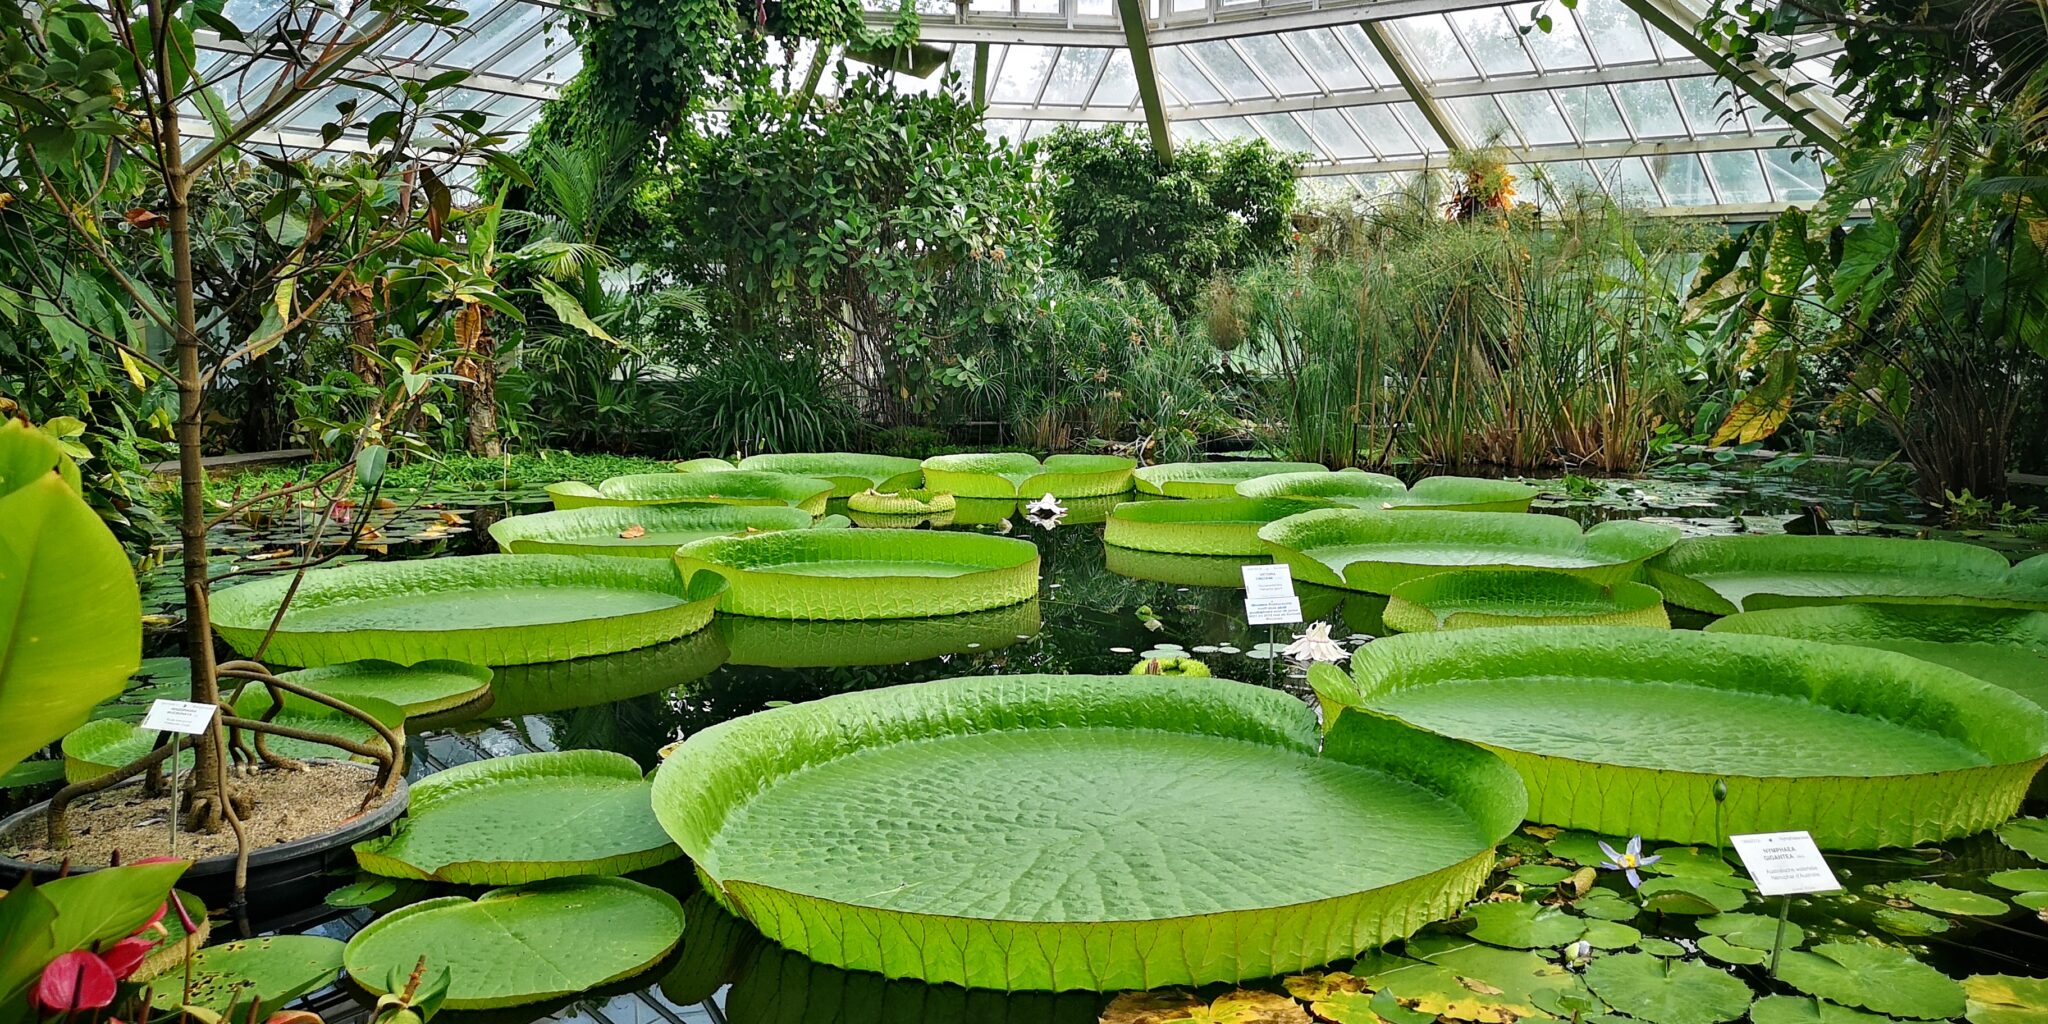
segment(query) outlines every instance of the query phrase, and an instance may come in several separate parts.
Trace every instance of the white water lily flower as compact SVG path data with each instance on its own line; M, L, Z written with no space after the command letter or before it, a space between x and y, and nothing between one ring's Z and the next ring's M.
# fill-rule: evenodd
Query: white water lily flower
M1350 655L1340 643L1331 638L1331 627L1322 621L1308 625L1305 633L1295 635L1294 641L1281 652L1290 659L1314 662L1334 662L1346 660Z
M1041 498L1028 504L1024 510L1026 518L1034 524L1048 530L1058 525L1068 511L1050 492Z

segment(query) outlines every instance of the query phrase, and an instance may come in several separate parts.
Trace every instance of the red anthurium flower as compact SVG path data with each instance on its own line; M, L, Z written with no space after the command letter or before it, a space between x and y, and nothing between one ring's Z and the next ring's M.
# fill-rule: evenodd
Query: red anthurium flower
M117 980L113 971L99 955L83 950L62 954L46 966L29 994L32 1005L42 1012L66 1014L105 1007L111 1004L116 993Z
M156 944L156 940L137 937L131 937L122 940L102 954L101 958L118 981L131 977Z

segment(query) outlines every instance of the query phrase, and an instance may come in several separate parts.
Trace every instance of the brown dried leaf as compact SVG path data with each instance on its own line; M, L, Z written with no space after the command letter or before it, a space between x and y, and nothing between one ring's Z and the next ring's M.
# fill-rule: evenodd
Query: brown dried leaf
M1203 1004L1191 994L1181 990L1157 990L1122 993L1112 1000L1099 1017L1099 1024L1163 1024L1167 1021L1186 1021L1190 1010Z
M632 524L617 534L622 539L637 539L643 537L648 533L643 524Z

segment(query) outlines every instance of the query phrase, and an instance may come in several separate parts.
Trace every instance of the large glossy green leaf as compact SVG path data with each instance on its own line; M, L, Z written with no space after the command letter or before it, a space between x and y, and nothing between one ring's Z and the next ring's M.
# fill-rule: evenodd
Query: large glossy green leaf
M1259 538L1259 529L1274 521L1314 509L1334 507L1331 503L1314 499L1224 497L1173 501L1155 500L1119 503L1110 515L1103 537L1105 545L1163 553L1214 556L1266 556L1267 548Z
M825 479L834 484L834 497L846 497L866 490L893 491L920 486L923 474L920 460L894 456L838 452L753 455L738 462L738 469L780 473L789 475Z
M311 667L373 658L407 665L435 659L495 666L562 660L616 652L673 639L706 626L725 585L716 575L691 577L686 586L673 565L646 559L539 555L482 555L421 560L351 564L307 572L266 655L271 661ZM279 577L220 591L211 600L213 627L244 655L255 651L293 580Z
M488 668L455 661L428 661L406 667L385 661L373 660L343 663L285 673L281 679L327 694L350 700L369 697L396 705L407 717L428 716L482 699L489 691L493 672Z
M765 619L739 615L717 616L713 628L726 639L730 664L783 668L817 668L862 665L899 665L941 656L998 649L1035 636L1041 629L1040 603L1034 599L996 609L934 617L863 621Z
M638 474L610 478L595 486L579 482L567 482L550 485L546 488L558 511L596 506L638 506L684 504L713 504L801 508L815 516L823 514L835 487L830 480L759 471L733 470Z
M1509 513L1327 509L1288 517L1262 528L1259 535L1277 557L1293 566L1295 579L1383 595L1411 579L1453 569L1550 569L1608 585L1632 580L1642 563L1677 541L1680 532L1674 527L1630 521L1603 522L1582 533L1577 524L1563 517Z
M515 554L617 555L668 559L676 547L704 538L813 527L814 517L804 509L782 506L738 505L668 505L631 507L595 506L509 517L490 525L489 533L502 551ZM844 527L848 522L842 517L832 516L814 522L820 527Z
M51 958L73 950L98 947L136 932L165 900L190 862L177 861L103 869L65 877L40 886L25 881L0 896L0 974L0 1024L21 1024L35 1019L24 996Z
M343 960L350 977L372 993L385 994L395 975L401 981L423 954L430 969L447 968L451 979L444 1007L454 1009L483 1009L528 1004L582 992L640 973L664 958L681 937L685 922L680 904L667 893L627 879L586 877L554 880L492 890L473 901L459 896L440 897L407 906L369 924L349 941Z
M141 662L140 597L133 572L122 547L79 493L53 470L65 457L53 440L17 420L0 421L0 724L0 774L85 721L92 706L118 695Z
M976 533L855 529L790 531L739 538L714 538L693 543L676 551L676 564L685 576L707 571L727 576L732 586L720 607L728 613L768 618L849 620L926 617L990 609L1029 600L1038 593L1039 552L1034 544L1024 540Z
M1535 487L1510 481L1454 476L1424 477L1410 487L1394 476L1355 470L1283 474L1260 477L1237 484L1236 491L1240 496L1267 498L1313 498L1370 510L1423 510L1510 513L1526 512L1539 491Z
M1890 650L1954 668L2008 689L2048 708L2048 612L1931 604L1875 604L1867 603L1770 609L1727 616L1707 626L1708 631L1782 636Z
M1354 675L1321 665L1310 676L1332 722L1351 715L1387 716L1496 750L1519 770L1529 789L1531 820L1604 833L1712 843L1730 834L1806 829L1828 848L1849 849L1912 844L1983 831L2010 817L2048 752L2048 712L2008 691L1904 655L1780 638L1605 627L1563 627L1552 629L1505 628L1402 635L1368 644L1353 656Z
M1136 461L1125 457L1089 455L1053 455L1042 461L1023 453L938 455L922 461L926 488L955 494L959 498L1035 498L1049 493L1061 499L1122 494L1131 489Z
M622 874L666 862L680 854L654 817L649 802L650 785L631 758L611 751L581 750L494 757L446 769L412 784L408 813L391 835L359 843L353 848L360 867L379 875L475 885L503 885L569 876Z
M1327 468L1315 463L1247 460L1192 462L1170 463L1140 467L1134 471L1135 488L1139 493L1180 498L1228 498L1237 496L1236 486L1245 481L1275 474L1328 472Z
M1688 538L1648 563L1650 577L1672 603L1721 615L1759 609L1858 602L1884 602L2048 609L2048 556L2040 556L2014 567L1994 549L1951 541L1849 536L1744 535Z
M776 941L833 966L986 988L1110 990L1264 976L1343 958L1448 915L1469 898L1491 862L1493 845L1520 822L1523 801L1512 772L1486 752L1362 715L1331 734L1318 757L1311 712L1285 693L1221 680L1148 676L1017 676L950 680L845 694L728 721L692 735L674 750L655 777L655 812L722 901Z
M1660 592L1644 583L1624 582L1604 585L1582 577L1553 571L1486 570L1445 572L1417 578L1396 586L1382 615L1384 625L1391 631L1413 632L1497 626L1613 625L1670 628Z

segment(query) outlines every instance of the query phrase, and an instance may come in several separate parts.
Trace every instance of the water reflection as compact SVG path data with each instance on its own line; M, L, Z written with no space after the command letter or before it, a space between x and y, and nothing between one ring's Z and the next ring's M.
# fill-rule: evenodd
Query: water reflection
M730 664L779 668L811 668L901 664L978 650L994 650L1037 636L1042 625L1039 600L1035 600L988 611L930 618L869 621L793 621L730 615L716 617L713 627L724 636Z

